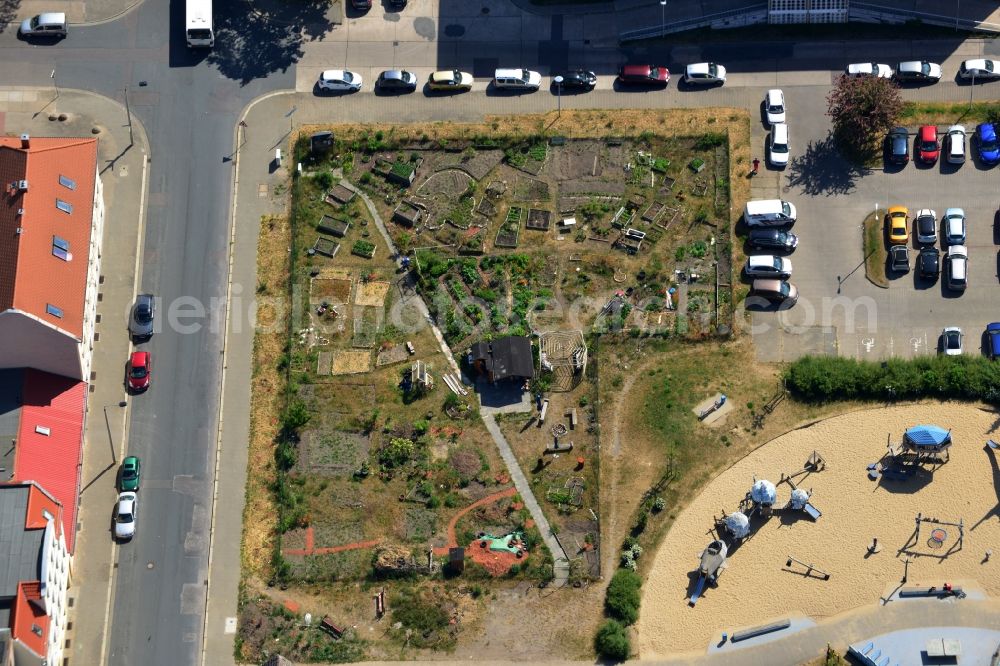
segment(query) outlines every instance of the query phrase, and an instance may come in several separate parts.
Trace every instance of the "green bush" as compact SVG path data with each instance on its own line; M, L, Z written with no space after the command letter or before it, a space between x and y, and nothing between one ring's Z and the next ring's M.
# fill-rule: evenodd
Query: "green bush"
M618 622L614 620L607 620L599 629L595 638L595 649L598 655L606 659L617 661L626 661L631 653L630 643L626 629Z
M836 357L805 357L791 364L785 372L786 387L796 396L806 401L819 401L853 399L869 400L937 398L944 399L979 400L996 404L1000 401L1000 365L984 357L974 356L924 356L911 359L893 359L883 362L872 362Z
M333 174L329 170L325 170L315 175L315 183L324 191L329 190L333 184Z
M625 569L619 569L615 573L606 591L605 606L608 615L626 625L630 625L636 622L639 614L641 579L636 573Z
M695 148L698 150L708 150L725 144L726 140L726 136L724 133L714 132L709 132L700 137L696 143Z
M300 429L307 424L311 417L305 404L299 400L294 400L286 409L282 415L281 420L282 430L289 435L297 434Z

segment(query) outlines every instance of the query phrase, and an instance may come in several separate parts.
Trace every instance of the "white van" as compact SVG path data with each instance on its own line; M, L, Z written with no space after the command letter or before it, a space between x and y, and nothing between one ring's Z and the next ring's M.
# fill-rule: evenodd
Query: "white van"
M966 132L964 126L960 125L953 125L948 130L946 158L948 163L957 164L962 164L965 160Z
M61 12L48 12L39 14L29 19L25 19L21 24L19 28L19 32L22 36L29 37L66 37L68 28L68 24L66 18L66 14Z
M495 69L494 84L496 88L508 89L537 90L541 82L541 75L537 72L524 69Z
M796 218L796 208L789 202L777 199L771 200L756 200L747 202L744 213L744 219L747 226L779 226L795 224Z
M214 44L213 13L213 0L186 0L186 25L185 34L187 46L194 48L212 48Z

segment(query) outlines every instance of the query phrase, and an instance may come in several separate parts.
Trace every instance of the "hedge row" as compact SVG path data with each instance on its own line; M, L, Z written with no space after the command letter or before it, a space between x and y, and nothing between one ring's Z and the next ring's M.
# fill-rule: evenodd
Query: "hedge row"
M784 376L787 388L798 398L809 401L819 401L849 399L872 400L933 398L983 401L996 404L1000 403L1000 364L982 356L949 356L939 355L918 357L913 359L893 359L882 362L861 361L838 357L804 357L792 363L786 370Z

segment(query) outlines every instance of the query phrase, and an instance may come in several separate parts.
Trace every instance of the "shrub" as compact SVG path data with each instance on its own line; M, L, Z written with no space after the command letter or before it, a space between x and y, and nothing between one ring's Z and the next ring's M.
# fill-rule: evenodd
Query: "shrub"
M394 438L379 451L379 462L384 466L390 468L398 467L408 462L413 455L415 450L414 444L412 440L404 438Z
M976 400L997 404L1000 400L1000 365L984 357L964 356L924 356L911 359L893 359L883 362L872 362L836 357L805 357L791 364L784 375L787 388L799 398L809 401L856 399L868 400L938 398L943 399Z
M618 661L626 661L631 653L631 647L626 629L618 622L612 619L606 621L599 629L595 638L595 650L602 658Z
M696 143L695 148L698 150L709 150L724 145L726 141L726 134L719 132L709 132L700 137Z
M315 181L318 187L325 191L330 189L333 184L333 175L329 170L325 170L315 175Z
M288 435L296 435L300 429L307 424L311 417L305 404L299 400L295 400L286 408L281 418L281 426L283 431Z
M638 619L640 599L641 578L635 573L626 569L619 569L615 573L607 589L605 601L605 607L608 615L626 625L631 625Z

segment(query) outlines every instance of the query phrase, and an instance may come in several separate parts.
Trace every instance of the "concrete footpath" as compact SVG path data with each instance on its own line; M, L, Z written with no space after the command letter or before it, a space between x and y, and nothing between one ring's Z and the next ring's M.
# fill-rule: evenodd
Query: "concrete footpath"
M22 0L16 6L16 14L8 17L4 11L5 18L9 18L11 27L16 30L21 20L31 17L43 12L64 12L67 16L68 21L71 25L105 23L119 18L139 5L144 0Z
M117 469L125 453L128 407L123 383L124 365L131 347L127 332L127 315L135 292L142 225L148 147L142 128L133 121L131 141L124 107L116 101L81 91L69 90L0 88L0 132L17 135L26 132L34 136L98 137L98 169L103 182L106 212L93 365L84 438L78 520L69 599L68 665L102 664L103 641L107 634L112 574L118 551L111 537L111 516L117 493L115 484Z

